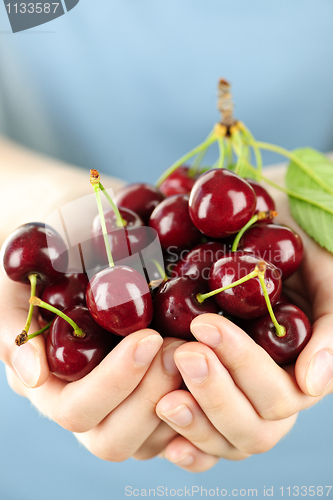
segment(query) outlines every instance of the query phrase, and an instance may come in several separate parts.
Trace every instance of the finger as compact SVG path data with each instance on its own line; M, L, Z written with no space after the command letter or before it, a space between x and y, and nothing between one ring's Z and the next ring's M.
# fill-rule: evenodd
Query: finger
M141 446L131 457L137 460L147 460L152 458L156 456L162 452L166 447L178 434L177 432L164 422L160 421L157 427Z
M191 325L191 331L199 341L212 348L221 362L229 372L235 383L247 397L262 418L270 420L284 419L315 403L315 401L300 390L294 378L285 370L276 364L266 351L259 346L241 329L225 318L212 314L205 314L194 319Z
M273 447L278 441L291 427L295 420L295 416L275 422L262 419L254 409L252 405L245 395L235 384L227 369L221 363L213 351L203 344L194 342L182 345L175 351L175 362L181 373L188 388L208 418L214 426L234 447L248 454L261 453Z
M176 431L199 449L208 454L231 460L237 460L250 456L246 453L243 453L238 450L213 426L192 395L192 394L186 391L178 390L168 394L161 399L156 408L157 415L172 427Z
M126 337L88 374L78 381L67 383L51 375L44 385L31 391L27 390L29 399L40 411L63 427L74 432L85 432L96 426L115 408L128 397L141 381L153 359L161 347L163 340L154 330L146 329L131 334Z
M5 369L7 381L10 388L19 395L25 397L26 397L26 393L25 392L26 386L12 369L6 365L5 364Z
M163 349L157 354L148 371L135 391L116 408L97 426L81 437L81 441L95 455L105 460L112 461L122 461L132 456L143 444L159 424L160 420L156 414L156 404L165 394L178 388L181 383L181 376L173 360L174 352L184 341L169 338L164 340Z
M312 336L309 342L300 354L296 362L295 369L295 374L297 382L302 391L310 396L318 397L322 397L329 393L333 393L333 337L332 333L333 327L333 314L326 314L314 323Z
M333 290L332 286L333 276L333 261L332 254L317 245L311 241L307 247L302 265L303 275L306 276L306 286L310 293L312 298L314 319L316 320L313 326L313 333L309 342L300 354L296 362L295 373L297 383L304 393L313 396L323 396L333 391L333 337L332 333L333 317Z
M215 456L206 454L198 449L183 437L179 436L174 439L166 448L161 456L176 465L190 472L203 472L212 468L219 460L219 458Z
M14 370L27 387L39 387L49 378L49 372L45 351L45 337L41 335L31 340L26 344L20 347L16 346L15 341L16 336L21 333L26 322L29 306L30 290L28 286L12 281L0 269L0 359L8 366ZM40 328L37 318L38 313L35 309L29 333L33 333L39 330Z

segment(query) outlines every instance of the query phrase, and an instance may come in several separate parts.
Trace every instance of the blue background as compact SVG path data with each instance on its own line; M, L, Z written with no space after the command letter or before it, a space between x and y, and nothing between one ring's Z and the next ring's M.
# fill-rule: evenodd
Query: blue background
M5 8L0 5L0 131L35 149L87 168L93 167L129 180L155 180L165 168L204 138L219 118L216 108L216 84L219 77L226 77L233 85L237 117L246 123L257 138L291 148L307 145L326 151L333 149L333 1L326 0L282 0L278 2L241 0L230 2L219 0L168 0L101 0L95 3L82 0L71 12L48 24L20 34L11 34ZM198 475L191 475L160 459L142 463L131 460L121 464L105 463L92 456L80 446L72 435L39 415L29 402L11 392L1 371L0 378L1 402L0 431L0 500L107 499L124 498L125 485L141 488L153 488L159 485L176 488L200 484L208 488L257 488L259 499L263 488L274 485L276 498L279 486L328 485L333 483L332 419L333 397L302 413L292 432L270 452L239 463L222 461L211 471ZM265 155L266 163L281 159Z

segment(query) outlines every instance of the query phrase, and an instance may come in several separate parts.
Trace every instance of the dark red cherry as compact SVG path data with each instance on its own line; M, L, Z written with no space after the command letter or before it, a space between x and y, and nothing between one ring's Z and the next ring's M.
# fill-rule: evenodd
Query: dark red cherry
M251 185L255 192L257 201L256 202L256 207L255 214L261 212L272 211L276 211L275 203L273 199L264 187L259 183L253 179L247 178L246 177L246 181ZM272 219L261 219L261 222L265 221L266 222L271 222Z
M41 284L45 285L51 282L58 281L67 270L68 260L67 248L61 236L52 228L42 223L33 222L25 224L16 229L5 241L2 247L1 253L3 258L3 266L6 273L12 280L27 284L30 284L28 276L32 274L37 274L37 284Z
M303 245L301 237L294 231L290 228L286 226L276 224L256 223L245 232L239 244L239 248L246 252L254 254L274 264L281 272L283 281L294 273L301 263L303 256Z
M226 246L217 242L206 242L198 245L188 252L182 252L178 261L171 271L171 277L191 276L193 280L200 278L204 280L208 280L209 275L212 264L221 258L226 255Z
M275 305L282 304L288 304L288 305L293 303L286 294L282 291L279 298L278 299Z
M194 183L198 176L197 174L189 176L190 167L184 165L179 167L163 181L159 187L160 191L166 196L171 196L177 194L189 194L192 188Z
M248 222L255 212L256 206L256 195L249 183L231 171L224 169L213 169L206 172L199 177L195 183L190 194L189 207L190 216L194 224L201 232L210 237L215 238L223 238L233 233L237 232Z
M103 328L111 332L124 337L133 332L147 327L150 323L152 319L153 309L151 296L147 282L143 276L137 271L126 266L117 266L106 268L91 279L88 285L86 293L86 302L90 313L96 322Z
M82 273L66 273L60 280L45 287L40 298L45 302L62 311L67 308L79 305L85 305L85 294L88 283L88 278L86 274ZM47 322L51 321L54 318L55 314L44 308L40 308L40 313L43 319Z
M225 314L245 319L257 318L267 313L267 307L261 285L258 277L254 277L247 281L232 288L226 290L214 296L215 300ZM247 254L244 252L239 251L233 252L219 260L212 266L209 279L209 287L211 291L227 286L244 277L253 271L258 263L262 260L251 254ZM274 305L280 296L282 285L279 271L270 263L266 261L265 281L269 297L272 305Z
M250 322L247 332L262 348L266 350L276 363L280 365L290 364L295 362L299 354L310 339L312 331L311 325L307 317L297 306L290 304L283 304L281 303L272 308L278 323L286 328L286 335L279 338L276 334L275 328L269 314Z
M164 337L168 336L181 338L187 340L195 340L190 331L191 321L198 315L206 313L218 313L219 309L212 298L206 299L203 303L199 303L196 297L198 293L205 293L209 291L205 282L200 280L194 280L187 276L167 280L157 291L154 300L154 314L152 326Z
M119 207L120 213L125 222L125 227L118 227L116 224L116 217L112 209L110 209L104 212L105 221L112 255L114 261L118 261L138 252L148 245L149 229L143 226L143 222L137 214L126 208ZM92 232L92 241L95 248L103 264L107 261L104 239L102 233L101 222L98 214L93 221Z
M203 236L193 224L189 215L188 207L189 195L175 195L167 198L157 206L151 215L149 224L158 234L161 246L164 251L171 247L176 251L186 248L190 248L197 244Z
M116 337L101 328L92 318L87 308L83 306L73 306L62 311L73 320L83 331L86 335L82 338L75 336L71 325L63 319L57 316L50 328L46 343L46 353L50 371L59 378L71 382L79 379L83 377L99 364L102 359L110 352L117 342Z
M117 205L128 209L138 214L145 224L148 224L150 216L155 207L164 199L164 196L160 190L151 184L143 183L132 183L120 189L116 194Z

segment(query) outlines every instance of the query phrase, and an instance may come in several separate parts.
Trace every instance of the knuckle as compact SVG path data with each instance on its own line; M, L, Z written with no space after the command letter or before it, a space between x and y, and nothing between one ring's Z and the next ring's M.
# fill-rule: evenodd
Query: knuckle
M80 433L87 432L90 428L89 424L73 412L71 408L62 408L58 410L58 414L55 420L62 427L71 432L76 433Z
M261 429L257 434L254 439L250 441L244 446L243 446L241 451L251 455L264 453L270 450L276 443L276 436L272 429L268 428L264 430Z
M91 453L98 458L104 461L117 463L126 461L131 455L123 447L119 448L115 446L110 446L110 444L106 445L104 439L103 441L97 440L91 445L90 450Z

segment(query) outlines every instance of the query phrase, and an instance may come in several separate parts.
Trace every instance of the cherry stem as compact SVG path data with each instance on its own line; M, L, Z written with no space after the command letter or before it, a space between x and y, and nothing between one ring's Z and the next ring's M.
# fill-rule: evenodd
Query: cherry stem
M28 312L28 314L25 326L22 332L22 334L28 334L30 327L32 319L33 313L33 306L34 305L30 304ZM36 292L37 276L37 274L32 274L28 276L28 278L30 282L30 289L31 287L30 297L31 297L35 296Z
M267 307L272 321L275 327L276 331L276 335L279 337L284 337L286 334L286 330L284 326L279 324L275 316L269 297L265 281L265 277L266 265L264 261L259 262L259 263L257 267L259 271L258 277L262 288Z
M211 132L206 140L202 143L183 156L170 166L159 178L156 183L156 187L159 187L163 181L171 175L175 170L189 159L204 149L207 148L217 140L217 138L214 132Z
M161 265L157 260L153 259L152 260L152 261L155 265L162 279L165 280L167 279L167 276L165 271Z
M97 170L92 169L90 172L90 181L93 187L95 194L99 213L101 224L106 251L107 256L109 265L109 267L113 267L114 265L108 237L104 214L100 194L100 176Z
M260 181L262 174L262 170L263 164L261 152L259 148L256 144L254 137L250 131L242 122L238 122L239 129L240 129L245 137L252 142L251 146L253 150L255 157L257 166L256 171L256 178L259 182Z
M317 176L313 170L295 155L291 152L281 147L267 143L257 141L253 139L248 141L248 143L250 146L274 152L283 156L284 156L293 162L307 174L311 178L323 189L328 193L333 194L333 188L331 188L327 185L325 183L321 178Z
M19 346L23 345L29 341L30 340L42 334L49 329L53 321L52 319L46 326L45 326L36 332L31 334L27 335L24 331L16 337L15 342L17 346Z
M197 173L202 162L206 154L209 147L209 144L203 148L196 156L188 172L189 177L194 177ZM211 132L206 139L207 142L211 137L213 133L214 132Z
M103 185L99 181L99 187L107 199L111 206L114 213L116 217L116 226L119 227L125 227L127 222L123 219L117 206L112 199L105 189Z
M251 279L256 277L259 275L259 271L257 267L253 271L244 277L226 286L207 293L206 294L202 294L198 293L196 297L199 303L203 303L206 299L211 297L228 289L232 288L250 280Z
M232 99L231 89L231 85L226 80L221 78L218 83L218 100L217 105L219 112L220 110L222 120L222 124L229 127L234 124L235 120L233 116L234 106Z
M272 181L264 176L261 176L260 180L262 180L273 187L285 193L289 196L300 200L306 202L323 210L331 214L333 214L333 209L330 208L309 198L291 190L277 184ZM256 170L248 161L247 164L247 168L253 172L255 174L256 174Z
M223 168L224 164L225 156L225 149L224 140L222 137L218 137L219 154L219 156L217 168Z
M263 211L254 215L248 222L238 233L233 243L231 251L233 252L237 250L239 242L246 230L258 221L270 218L271 219L272 219L278 215L277 212L273 211Z
M59 316L66 321L71 325L74 331L74 336L84 338L86 335L78 326L75 322L60 310L36 297L31 297L29 302L35 306L37 306L43 308L52 312Z

